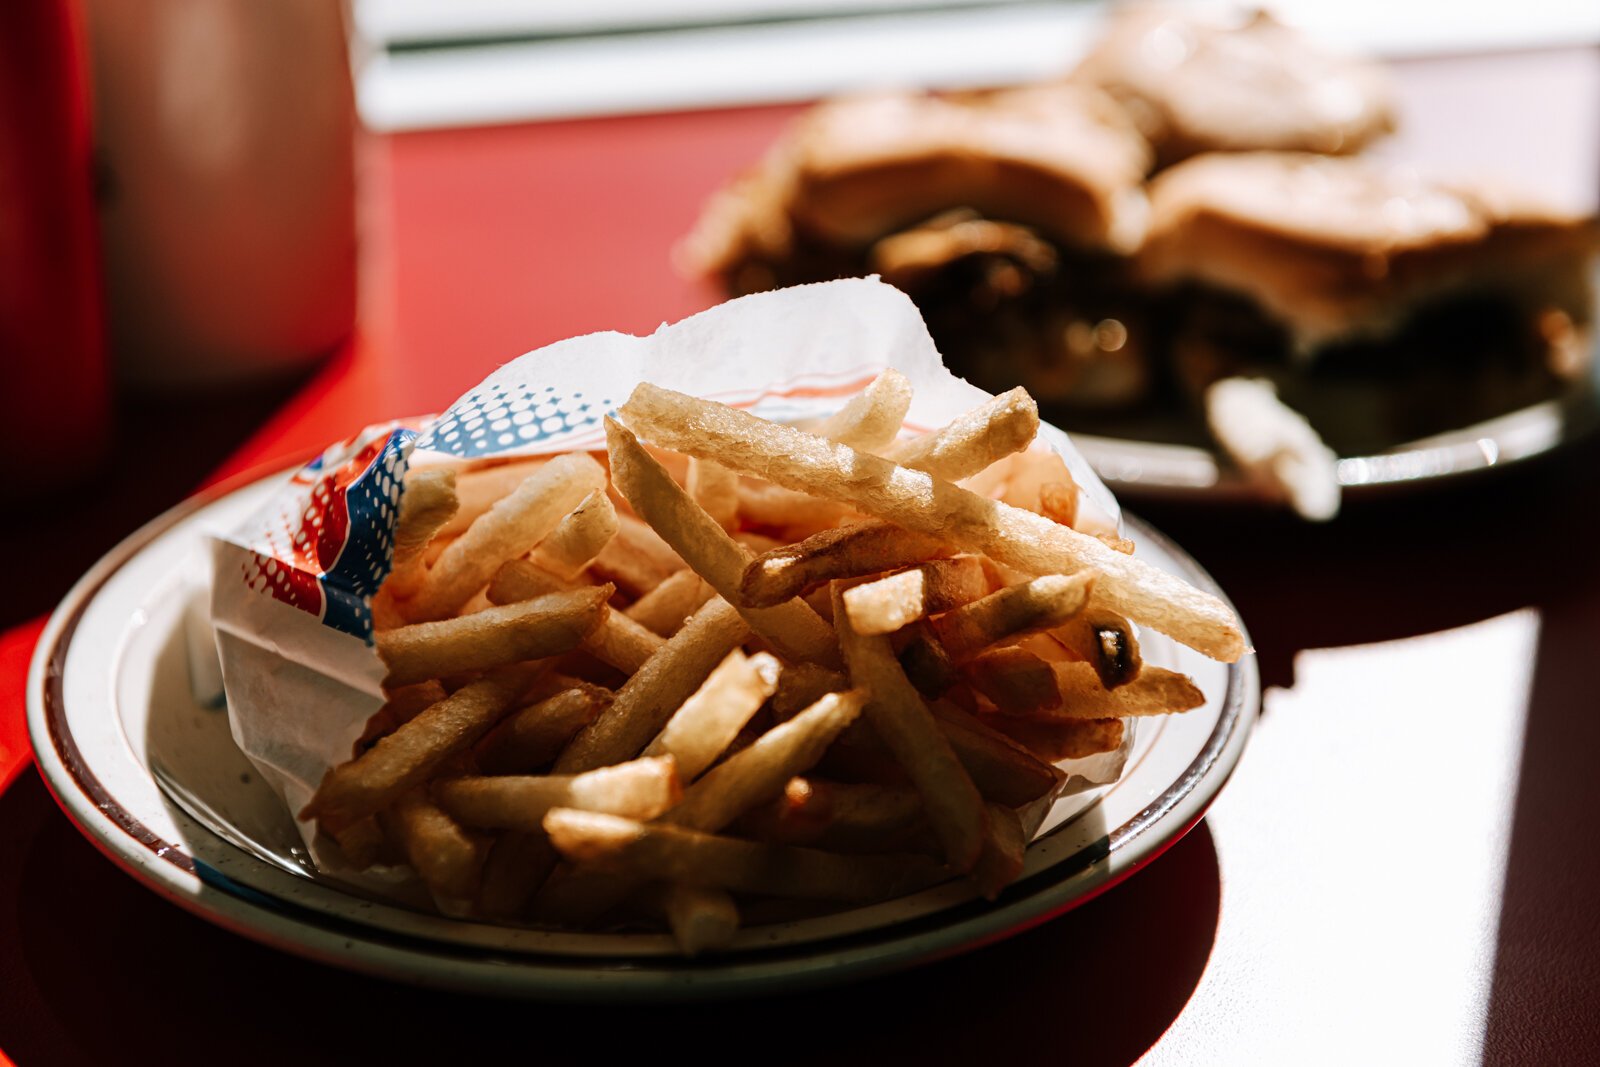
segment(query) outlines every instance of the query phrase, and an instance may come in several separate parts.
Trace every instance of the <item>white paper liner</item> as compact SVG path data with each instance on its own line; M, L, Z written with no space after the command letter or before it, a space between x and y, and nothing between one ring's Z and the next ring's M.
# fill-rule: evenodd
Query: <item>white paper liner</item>
M915 388L905 430L916 434L941 425L990 397L945 369L918 311L903 293L875 279L851 279L792 288L736 299L642 337L604 332L558 342L506 364L416 432L397 424L371 427L329 450L296 476L239 530L212 539L212 612L234 739L293 813L301 809L329 769L350 759L352 746L381 704L382 665L371 646L363 589L370 594L386 573L401 484L408 466L463 466L477 460L604 449L603 419L642 381L744 407L774 421L795 422L830 415L887 367L903 372ZM1109 530L1120 526L1118 504L1063 432L1045 424L1035 445L1059 452L1082 491L1080 509ZM1070 773L1059 795L1114 781L1133 742L1132 722L1119 751L1060 764ZM360 875L307 823L297 823L317 865L345 880L379 886L395 872Z

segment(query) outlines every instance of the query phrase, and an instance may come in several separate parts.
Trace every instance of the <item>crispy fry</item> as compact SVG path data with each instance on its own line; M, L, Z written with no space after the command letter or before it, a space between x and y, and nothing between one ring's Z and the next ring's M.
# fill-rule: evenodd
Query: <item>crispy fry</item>
M558 655L574 648L605 618L610 587L603 586L557 593L452 619L414 624L376 635L377 651L389 670L384 685L399 686L522 661Z
M976 474L1003 457L1027 448L1037 434L1039 423L1037 406L1025 389L1018 387L981 404L958 417L944 428L900 443L884 452L885 457L902 466L922 471L945 481L958 481Z
M968 872L977 860L985 830L982 798L928 709L898 664L885 636L858 634L845 624L836 627L852 682L870 693L865 717L905 770L928 806L929 817L945 849L946 860L957 872ZM841 583L832 585L836 620L844 620Z
M519 664L498 668L451 694L390 734L357 759L330 770L310 801L299 814L300 819L316 818L330 833L384 808L408 790L426 780L433 771L457 753L466 751L513 706L546 667L541 664Z
M707 460L689 459L685 488L691 498L698 504L721 526L730 532L737 530L739 515L739 477L718 464Z
M1033 652L1016 646L1005 646L984 651L963 665L962 672L968 683L1004 713L1016 715L1038 715L1060 708L1062 701L1061 689L1052 665Z
M939 856L942 849L925 817L922 799L913 787L843 783L813 778L796 778L787 783L780 797L747 811L733 824L738 835L779 844L805 845L845 853L910 852Z
M843 408L810 428L812 433L864 451L876 451L889 445L899 434L912 400L913 390L909 379L897 369L888 368L845 404Z
M955 663L925 623L920 621L908 628L904 644L897 657L907 677L922 696L931 699L941 696L961 678Z
M680 776L687 782L693 782L725 751L734 738L777 687L781 665L774 657L761 653L748 657L734 649L707 678L700 688L678 708L661 732L644 751L645 756L670 755L676 760Z
M488 774L528 773L553 761L579 730L594 720L613 698L609 690L585 683L576 683L570 688L566 688L509 716L480 742L477 752L478 765Z
M1142 656L1131 625L1127 620L1111 612L1092 606L1065 624L1050 631L1049 637L1094 668L1105 689L1113 689L1136 678L1142 669Z
M1113 718L1077 718L1027 719L997 715L988 717L995 728L1025 747L1041 759L1053 762L1084 757L1114 750L1123 742L1124 721Z
M668 577L625 610L624 614L660 636L669 637L697 610L716 593L698 574L686 568Z
M1001 641L1062 625L1084 608L1096 582L1092 572L1073 575L1046 575L1008 587L929 620L929 626L947 654L957 663L970 659L984 649Z
M767 479L786 487L829 497L1033 575L1099 571L1095 596L1106 606L1219 660L1233 662L1245 653L1244 639L1231 610L1216 598L1133 557L1122 556L1095 539L1033 513L980 497L941 480L712 402L698 400L645 383L639 386L621 410L629 426L659 445L717 461L736 471Z
M480 874L487 851L487 843L472 836L432 801L425 788L419 787L405 792L380 818L386 829L400 847L407 861L435 896L470 901L477 893Z
M739 490L739 514L745 520L757 526L780 529L793 534L808 534L831 528L860 517L855 510L839 503L766 483L741 480Z
M947 874L931 859L912 856L844 856L808 849L743 841L664 824L648 824L597 813L555 809L545 816L545 827L555 847L571 860L607 871L756 894L856 902L886 899L942 880Z
M929 561L874 581L850 588L842 595L851 628L862 634L887 634L898 630L921 617L946 612L984 597L991 591L989 577L977 556L960 556L950 559Z
M650 526L631 514L618 514L619 526L617 534L591 563L589 572L601 580L613 582L630 597L641 597L688 565Z
M474 906L475 913L492 918L513 919L521 917L531 900L559 862L559 855L541 829L534 833L507 831L500 834L490 849L482 871L480 886Z
M738 594L741 602L754 606L770 606L798 595L806 589L835 578L853 578L907 566L950 554L938 538L911 533L887 522L867 522L825 530L798 542L762 554L749 561L740 579Z
M557 772L576 773L631 759L659 732L671 715L705 679L715 666L749 635L748 625L728 603L718 598L707 603L624 684L610 706L576 736L556 761Z
M1062 662L1051 665L1062 694L1061 705L1045 713L1051 718L1095 719L1113 717L1143 716L1186 711L1204 705L1204 693L1185 675L1155 666L1147 666L1131 681L1113 690L1104 689L1091 664L1077 662Z
M800 663L783 665L777 688L770 703L771 715L778 721L786 721L813 704L826 693L843 691L849 687L849 680L842 673L816 664Z
M592 491L605 486L605 471L590 457L582 452L557 456L544 464L515 490L478 519L444 551L430 569L422 587L406 606L408 617L417 621L439 620L451 614L487 583L502 562L526 554Z
M435 679L418 684L386 689L386 703L370 718L362 735L353 746L352 756L357 756L371 747L378 740L448 695L442 685Z
M544 456L458 472L455 487L459 506L448 522L438 531L437 536L447 538L455 537L465 532L477 518L488 511L500 500L514 491L528 477L537 471L546 461Z
M709 771L685 791L682 801L663 816L664 821L707 831L720 830L744 811L779 794L789 779L811 767L843 729L856 719L866 701L866 693L854 691L827 694L793 719L772 728L748 746Z
M631 675L663 644L663 639L621 613L608 610L594 628L584 635L580 646L599 660ZM512 604L532 598L550 595L563 584L556 577L528 560L511 560L496 571L487 591L488 599L495 604ZM588 587L609 590L612 586Z
M453 471L441 469L410 471L405 480L395 528L391 571L383 586L391 598L402 599L414 595L426 576L425 548L457 512L456 477Z
M723 598L732 601L750 555L678 486L627 430L607 418L606 429L614 483L632 506ZM836 640L826 624L805 604L792 600L770 608L738 610L752 629L775 648L786 660L839 664Z
M931 705L939 727L985 799L1009 807L1021 806L1049 793L1059 785L1065 775L1042 757L1036 755L1022 744L979 719L954 708L944 700ZM1000 721L1000 716L988 716L986 720Z
M584 498L574 510L560 520L553 531L536 545L529 557L530 561L564 581L573 581L616 534L619 528L618 514L604 490L596 489Z
M354 868L363 870L382 861L389 850L388 841L375 816L368 816L343 827L328 832L335 839L344 857Z
M971 876L981 895L992 901L1017 878L1023 868L1027 837L1019 814L1013 809L991 803L987 806L989 831L986 836L982 855Z
M1052 481L1043 483L1039 488L1040 512L1047 517L1063 525L1074 526L1077 520L1080 491L1075 483Z
M555 806L603 812L644 819L653 818L676 802L681 794L679 779L671 757L643 758L574 775L464 777L435 782L432 795L440 807L466 826L537 832L545 813Z
M736 904L728 893L720 889L676 883L667 885L662 893L661 907L681 951L690 958L709 952L725 949L733 942L739 928L739 914Z

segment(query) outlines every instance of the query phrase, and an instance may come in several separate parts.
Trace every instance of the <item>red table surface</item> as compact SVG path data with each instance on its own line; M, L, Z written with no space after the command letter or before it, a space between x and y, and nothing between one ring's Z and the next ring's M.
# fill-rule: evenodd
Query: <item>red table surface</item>
M1183 1013L1212 955L1228 865L1206 823L1116 890L1015 938L914 971L833 990L744 1004L620 1009L519 1004L411 989L308 963L232 936L168 904L113 869L67 822L30 769L0 799L0 1047L20 1064L92 1064L224 1057L243 1062L395 1061L504 1052L565 1062L586 1055L685 1055L760 1061L1131 1063ZM379 137L369 143L362 334L306 379L195 404L191 398L122 398L123 440L147 461L134 470L123 453L88 494L67 487L40 512L27 537L0 545L35 560L4 622L17 625L38 612L118 536L198 484L309 451L371 420L440 408L498 363L558 338L601 328L644 332L713 303L714 294L673 274L667 257L710 189L757 154L794 109L768 108ZM1600 453L1592 444L1546 462L1446 489L1351 505L1337 523L1313 529L1270 514L1154 507L1140 509L1195 554L1229 591L1253 631L1266 684L1291 684L1295 652L1428 633L1535 604L1564 627L1557 654L1544 659L1529 725L1485 1043L1490 1062L1549 1062L1600 1046L1596 1014L1568 1010L1592 998L1600 949L1600 849L1557 828L1600 807L1600 779L1588 767L1600 741L1589 663L1573 649L1600 642L1600 509L1591 472ZM26 628L0 643L0 722L16 717Z

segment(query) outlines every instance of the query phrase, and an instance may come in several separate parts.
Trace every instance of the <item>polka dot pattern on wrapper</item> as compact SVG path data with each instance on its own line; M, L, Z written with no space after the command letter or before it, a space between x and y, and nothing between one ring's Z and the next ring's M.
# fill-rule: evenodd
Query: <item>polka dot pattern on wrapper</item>
M609 399L590 401L581 392L559 397L552 386L508 386L496 384L461 398L416 442L418 448L465 458L493 456L594 426L612 406Z
M371 641L370 600L392 565L393 536L411 442L417 436L410 429L396 429L354 447L353 454L320 456L295 475L273 519L266 521L253 538L255 551L245 567L244 579L249 586L291 606L319 617L325 626Z
M393 533L403 488L406 446L416 435L406 430L396 430L387 438L358 475L343 489L346 538L335 560L324 559L323 587L327 598L323 623L352 635L369 638L372 630L370 599L389 572L392 563ZM350 466L359 465L360 456Z

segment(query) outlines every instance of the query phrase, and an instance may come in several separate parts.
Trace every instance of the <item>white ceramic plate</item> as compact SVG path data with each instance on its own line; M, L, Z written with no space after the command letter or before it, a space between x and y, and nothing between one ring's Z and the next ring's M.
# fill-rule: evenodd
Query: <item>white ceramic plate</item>
M991 905L956 882L891 902L823 917L750 928L729 953L703 960L678 960L663 935L558 933L446 918L334 881L311 868L289 815L232 743L225 710L198 705L189 685L185 619L205 567L202 537L236 523L277 483L276 477L181 505L125 540L79 582L55 614L40 641L29 680L29 726L36 757L47 784L82 831L120 867L168 899L230 930L302 956L382 976L442 987L556 999L680 999L753 994L836 982L913 965L1011 934L1084 901L1156 857L1196 823L1239 759L1260 698L1254 659L1222 665L1152 634L1143 641L1145 658L1190 673L1210 698L1201 710L1142 722L1123 777L1113 785L1059 801L1029 850L1023 877ZM1129 519L1141 556L1199 586L1218 592L1194 562L1152 530Z

